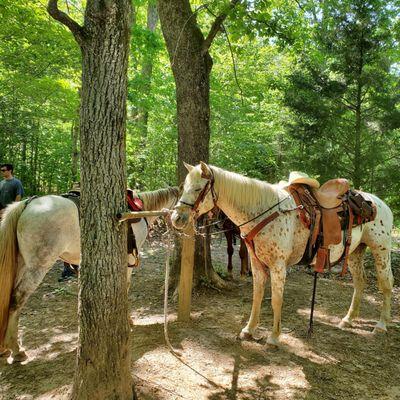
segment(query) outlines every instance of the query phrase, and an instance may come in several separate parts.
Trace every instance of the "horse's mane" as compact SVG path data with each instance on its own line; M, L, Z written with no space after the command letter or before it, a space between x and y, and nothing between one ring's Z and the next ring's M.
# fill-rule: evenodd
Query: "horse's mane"
M266 206L271 205L278 201L278 197L279 197L277 188L270 184L256 179L246 177L236 173L224 170L214 166L210 166L214 174L215 180L215 187L220 196L227 200L231 205L242 206L245 208L265 209Z
M169 188L159 189L154 191L150 191L138 193L138 195L143 202L144 210L150 211L151 210L158 210L162 208L162 207L171 206L171 202L174 197L175 199L174 206L177 201L179 192L177 187L167 187Z

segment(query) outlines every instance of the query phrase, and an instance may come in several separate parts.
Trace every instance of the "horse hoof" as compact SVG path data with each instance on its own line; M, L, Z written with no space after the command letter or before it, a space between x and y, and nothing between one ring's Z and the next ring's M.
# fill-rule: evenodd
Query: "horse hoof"
M20 363L26 360L27 360L28 356L27 355L24 351L20 351L14 356L13 357L13 363Z
M388 333L387 332L386 324L385 324L380 321L379 321L376 325L373 331L374 334Z
M253 335L251 333L242 331L239 335L238 338L238 340L243 340L250 341L254 340Z
M348 320L344 319L342 319L338 326L341 329L350 328L352 327L352 323Z

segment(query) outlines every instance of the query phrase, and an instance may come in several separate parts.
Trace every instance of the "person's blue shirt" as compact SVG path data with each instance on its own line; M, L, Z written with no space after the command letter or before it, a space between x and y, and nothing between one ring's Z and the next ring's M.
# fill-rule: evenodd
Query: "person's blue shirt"
M10 179L5 179L0 182L0 208L5 208L9 204L15 201L18 195L22 197L24 194L23 186L20 180L14 177Z

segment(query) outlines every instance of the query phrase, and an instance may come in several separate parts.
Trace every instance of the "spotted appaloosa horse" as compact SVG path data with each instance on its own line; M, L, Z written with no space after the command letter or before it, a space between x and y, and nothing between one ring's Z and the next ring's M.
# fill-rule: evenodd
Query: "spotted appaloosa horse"
M185 180L183 193L172 215L172 224L179 229L183 229L194 219L216 206L222 210L236 225L241 225L241 231L244 236L264 218L275 211L279 212L279 216L261 230L254 238L255 254L250 252L253 277L253 303L249 321L240 334L240 338L248 338L252 336L259 322L260 310L267 278L266 265L270 273L273 316L273 325L272 332L267 341L271 345L278 345L281 331L281 311L286 273L286 268L299 262L303 255L309 235L308 229L303 226L296 212L292 211L296 206L294 199L284 190L278 186L245 177L216 167L202 163L194 167L186 164L189 173ZM340 327L349 326L359 313L360 303L365 284L363 258L366 246L369 246L374 257L379 287L383 294L383 305L379 322L376 325L375 330L386 331L390 318L391 298L393 283L393 277L390 262L391 232L393 216L386 204L374 195L363 193L366 198L374 202L377 208L377 214L375 220L353 229L349 260L349 267L353 277L354 287L353 299L347 314L340 323ZM331 246L331 262L338 261L343 251L343 244ZM269 212L261 217L255 217L272 208Z
M78 211L76 206L72 201L60 196L49 195L37 198L28 203L24 201L12 204L6 208L0 227L0 359L8 356L12 353L14 363L27 359L25 352L21 350L18 341L18 323L21 309L31 295L39 285L48 271L58 258L72 264L80 264L80 233ZM171 208L176 204L178 193L178 188L168 188L156 191L139 193L145 210L159 210L165 207ZM157 217L148 217L147 222L143 219L139 222L131 225L136 236L138 250L142 247L148 232L148 226L152 224ZM132 268L127 268L129 282Z

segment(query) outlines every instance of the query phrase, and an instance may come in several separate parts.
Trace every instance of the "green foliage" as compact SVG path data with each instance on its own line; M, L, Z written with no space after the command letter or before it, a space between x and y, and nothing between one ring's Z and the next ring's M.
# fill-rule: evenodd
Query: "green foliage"
M400 219L400 175L398 150L400 146L399 57L400 24L398 18L398 4L381 0L331 0L323 2L278 0L270 1L256 0L251 2L241 2L230 14L223 25L227 33L221 32L215 39L210 51L214 62L211 77L211 163L253 177L273 182L286 178L291 170L302 170L323 180L340 175L358 181L363 188L374 192L386 200ZM0 15L3 23L0 27L0 160L16 163L16 175L22 178L29 194L66 191L71 183L71 130L78 117L80 62L79 48L68 30L50 18L40 0L2 0ZM135 1L135 22L133 26L128 88L127 154L128 186L148 190L176 184L177 139L175 89L169 59L159 25L154 32L147 27L148 0ZM197 9L196 19L204 35L208 33L216 15L227 7L228 1L214 0L206 3L195 0L191 2L193 9ZM80 1L59 4L78 21L82 23L83 13ZM357 101L360 107L360 139L358 145L355 131ZM357 94L361 86L361 99Z
M71 122L75 119L78 105L77 88L79 73L79 52L70 33L50 19L44 7L39 1L3 0L0 10L0 17L3 22L0 29L0 161L15 163L15 174L21 178L28 194L65 191L71 182L69 176L71 147L70 138Z
M302 150L294 155L294 165L305 165L309 171L325 180L333 177L332 173L350 178L355 186L374 192L388 200L391 205L396 207L392 194L395 188L399 189L400 174L393 161L398 162L398 130L400 126L400 116L399 75L395 68L399 60L398 46L391 32L399 10L394 4L378 0L361 1L331 0L320 4L308 2L308 27L302 40L305 45L293 71L288 78L288 84L283 89L285 93L285 104L291 108L295 117L288 126L288 132Z

